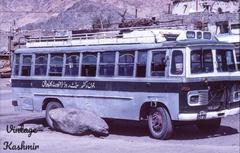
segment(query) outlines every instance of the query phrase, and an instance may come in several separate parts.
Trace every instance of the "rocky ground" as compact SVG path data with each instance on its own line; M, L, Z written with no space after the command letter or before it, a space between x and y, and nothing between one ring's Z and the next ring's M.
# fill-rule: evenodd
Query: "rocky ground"
M171 140L161 141L150 138L147 128L146 123L133 122L129 121L110 121L110 135L107 137L96 137L92 135L82 136L74 136L58 132L52 131L46 127L41 131L34 133L29 137L27 133L14 133L12 132L8 133L6 129L7 125L16 125L23 122L27 124L41 124L45 125L44 114L28 113L16 113L11 105L11 89L8 85L8 79L0 79L0 153L11 152L55 153L63 153L67 152L72 153L80 153L78 152L87 153L136 153L134 152L142 153L152 153L156 152L169 153L214 153L240 153L240 133L239 135L240 128L239 121L240 115L231 116L223 119L221 127L215 134L209 135L200 133L195 126L186 126L177 128ZM23 150L25 151L4 150L6 143L14 145L19 145L24 141L26 145L31 145L35 146L36 150Z

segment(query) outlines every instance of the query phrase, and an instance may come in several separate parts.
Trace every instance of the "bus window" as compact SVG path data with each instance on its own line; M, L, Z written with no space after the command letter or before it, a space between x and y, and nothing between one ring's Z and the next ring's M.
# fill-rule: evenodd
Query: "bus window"
M82 65L82 71L81 75L84 76L96 76L96 69L97 57L97 53L85 53L83 54Z
M177 75L181 75L183 72L183 55L182 51L178 50L174 50L172 53L171 68L171 74Z
M63 54L51 54L50 67L49 72L49 76L62 76L63 64Z
M152 52L152 56L151 69L151 75L154 76L164 76L165 74L165 65L166 67L165 61L166 51L160 51L162 52L157 51L153 51L155 52Z
M120 52L119 58L118 73L119 76L133 76L134 64L134 52L122 52L121 54Z
M79 72L79 54L66 54L66 59L65 72L65 76L78 76Z
M213 72L213 62L212 51L210 50L193 50L191 53L191 73L195 74L200 73L206 73Z
M47 70L48 54L36 54L35 63L35 75L41 76L45 76L47 71Z
M238 71L240 71L240 48L236 48L236 59L237 61Z
M235 71L236 69L233 56L233 51L231 50L216 50L217 67L218 72L226 72Z
M145 77L146 75L146 70L147 56L147 52L145 51L138 51L137 65L136 76L137 77Z
M115 59L115 53L113 52L104 52L100 54L100 64L99 75L104 76L114 76Z
M30 76L31 74L31 69L32 59L32 55L23 55L22 67L21 72L21 76Z
M16 54L15 56L15 60L14 71L14 75L19 75L19 70L20 58L20 54Z

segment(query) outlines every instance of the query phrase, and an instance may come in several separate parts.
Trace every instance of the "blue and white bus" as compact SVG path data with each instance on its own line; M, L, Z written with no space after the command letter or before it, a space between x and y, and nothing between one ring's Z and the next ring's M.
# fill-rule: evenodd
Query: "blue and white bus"
M12 85L13 99L12 103L16 110L25 110L39 112L46 110L46 119L50 127L52 127L52 122L47 113L52 109L62 107L66 108L73 107L92 111L103 118L134 120L147 120L150 132L153 137L159 139L169 139L173 131L175 121L193 121L203 131L216 131L220 126L221 122L221 118L240 113L240 74L237 69L235 49L232 44L212 40L211 32L195 31L168 30L154 29L145 29L141 30L136 30L125 33L116 31L103 33L81 35L77 37L67 38L38 38L30 39L25 48L21 48L16 50L13 57Z

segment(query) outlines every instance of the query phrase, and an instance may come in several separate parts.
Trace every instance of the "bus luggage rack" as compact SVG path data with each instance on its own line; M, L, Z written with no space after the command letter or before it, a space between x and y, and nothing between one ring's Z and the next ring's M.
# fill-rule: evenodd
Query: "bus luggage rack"
M67 46L73 46L90 45L94 45L105 44L103 45L112 44L122 44L143 43L154 43L156 42L156 38L155 34L149 31L143 31L124 33L118 31L116 32L109 32L93 33L79 34L70 36L56 37L46 37L32 38L28 38L27 41L26 46L29 47L46 47Z
M191 31L183 30L163 29L159 29L157 28L155 29L135 29L137 30L130 29L111 31L91 33L79 34L74 34L66 36L57 37L48 37L28 38L27 40L26 47L47 47L70 46L75 46L96 45L120 44L126 44L149 43L156 43L166 41L171 41L191 39L206 39L211 40L212 36L210 32L197 30L189 30Z

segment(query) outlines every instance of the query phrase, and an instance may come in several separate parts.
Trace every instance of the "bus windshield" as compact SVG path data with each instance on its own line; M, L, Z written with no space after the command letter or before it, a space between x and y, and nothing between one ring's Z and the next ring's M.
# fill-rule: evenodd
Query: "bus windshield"
M201 49L197 50L192 50L191 53L191 73L193 74L206 73L210 73L214 71L213 51L210 49ZM216 50L216 55L217 71L220 72L231 72L236 71L236 67L232 50L222 49Z
M217 66L217 71L220 72L231 72L236 71L236 66L234 60L233 51L231 50L216 50L216 54Z

